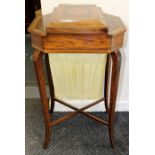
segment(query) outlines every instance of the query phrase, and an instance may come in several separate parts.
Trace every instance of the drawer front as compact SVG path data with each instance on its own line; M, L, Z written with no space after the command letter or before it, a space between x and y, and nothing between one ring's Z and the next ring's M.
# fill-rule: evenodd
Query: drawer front
M93 35L95 34L87 35L71 35L65 34L67 35L63 35L51 34L53 35L49 35L44 38L44 49L51 50L49 49L54 50L54 49L57 50L74 49L82 49L84 50L89 49L100 50L105 49L109 49L110 47L110 38L109 38L105 35Z

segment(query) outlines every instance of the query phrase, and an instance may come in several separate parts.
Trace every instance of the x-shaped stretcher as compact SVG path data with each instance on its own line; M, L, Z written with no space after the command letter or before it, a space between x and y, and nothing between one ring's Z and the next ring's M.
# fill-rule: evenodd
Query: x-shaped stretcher
M54 100L64 105L65 106L66 106L76 111L74 112L72 112L54 121L50 123L50 126L53 126L63 122L74 117L79 113L80 113L86 116L99 123L103 124L108 125L108 122L103 120L102 119L95 116L89 113L83 111L101 102L102 101L104 101L104 98L102 98L85 106L84 107L79 109L76 107L72 105L61 100L56 98L51 98Z

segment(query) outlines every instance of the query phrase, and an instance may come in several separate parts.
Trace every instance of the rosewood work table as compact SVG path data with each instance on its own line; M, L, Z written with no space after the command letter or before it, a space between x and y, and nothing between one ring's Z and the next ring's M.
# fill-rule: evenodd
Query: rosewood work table
M119 17L103 13L101 8L97 7L94 5L60 5L55 8L51 14L43 15L37 15L31 24L28 30L31 34L32 45L34 49L33 58L36 73L38 81L41 100L42 104L45 123L45 139L44 148L47 148L50 140L51 127L71 118L79 113L81 113L99 123L107 126L109 130L109 135L112 147L114 148L114 144L113 135L114 137L113 129L115 109L117 92L121 61L121 54L119 50L123 45L123 41L124 33L126 29ZM107 54L107 60L105 72L105 78L104 93L103 97L96 101L87 105L80 109L56 97L55 96L54 87L51 73L50 68L48 54L51 53L74 53ZM56 101L76 111L72 112L55 121L51 121L51 115L53 112L55 101ZM101 102L104 101L107 114L108 114L108 120L106 121L99 118L87 112L83 111L90 107L91 107ZM45 55L46 64L48 73L48 79L50 91L50 98L47 97L45 76L44 72L43 63L43 55ZM49 101L51 98L51 105L49 108Z

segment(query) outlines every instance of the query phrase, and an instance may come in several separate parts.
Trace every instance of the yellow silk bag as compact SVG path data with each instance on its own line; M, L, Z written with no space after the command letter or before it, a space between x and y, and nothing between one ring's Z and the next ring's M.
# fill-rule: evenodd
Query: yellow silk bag
M103 97L103 89L105 73L105 68L107 55L105 54L49 54L49 59L52 76L54 84L55 94L56 97L62 99L98 99L102 97Z

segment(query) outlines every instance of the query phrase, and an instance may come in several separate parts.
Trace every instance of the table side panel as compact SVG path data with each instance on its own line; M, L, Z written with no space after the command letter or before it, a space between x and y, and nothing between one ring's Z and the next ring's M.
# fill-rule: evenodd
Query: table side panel
M98 35L90 34L92 35L86 35L81 34L81 35L70 34L64 35L66 34L60 35L56 34L52 34L45 37L39 36L32 34L31 35L32 44L33 48L37 49L46 53L109 53L113 50L120 48L123 46L123 39L124 35L123 34L119 34L113 37L107 36L102 34Z
M35 35L31 34L32 47L41 51L44 51L43 44L43 38L40 36Z
M47 36L43 38L44 45L44 49L49 50L69 50L73 49L84 50L90 49L94 50L109 49L111 45L111 38L106 36L106 35L87 35L82 34L80 35L71 34L63 35L52 34Z
M123 45L124 34L120 33L122 34L119 34L113 37L111 41L111 49L114 50L121 48Z

